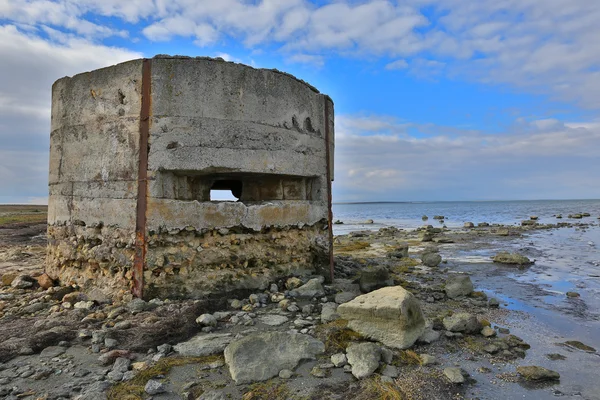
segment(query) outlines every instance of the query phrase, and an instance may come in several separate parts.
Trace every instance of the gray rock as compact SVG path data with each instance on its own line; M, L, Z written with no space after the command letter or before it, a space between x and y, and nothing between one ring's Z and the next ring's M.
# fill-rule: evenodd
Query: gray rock
M258 304L260 301L260 299L258 295L256 294L252 294L249 296L249 300L251 304Z
M348 292L340 292L342 293L337 293L335 296L335 302L338 304L342 304L350 301L357 297L360 293Z
M322 323L326 323L331 322L340 318L339 314L337 312L338 305L336 303L332 302L328 302L328 303L323 304L321 314L321 321Z
M384 363L389 364L391 364L393 360L394 354L391 350L385 347L381 347L381 359Z
M25 289L33 287L35 280L31 277L27 275L18 275L11 283L11 287L19 289Z
M230 302L230 304L231 308L236 309L241 309L243 305L243 304L240 300L234 299Z
M124 374L124 372L112 370L107 374L107 378L112 381L114 382L118 382L122 381Z
M136 372L134 371L126 371L123 375L122 381L129 381L133 379L136 375Z
M332 355L330 359L332 363L335 367L342 367L347 364L347 358L345 354L343 353L337 353L333 355Z
M436 357L433 356L428 354L420 354L421 364L423 366L432 365L437 363L437 361Z
M317 278L313 278L315 279L310 279L307 283L290 291L289 293L291 297L301 298L305 298L309 299L315 297L320 297L325 295L325 291L322 285L321 279Z
M360 271L359 285L360 289L363 293L368 293L374 290L384 287L393 285L393 280L390 278L388 269L383 266L376 265L365 268Z
M157 346L157 351L161 354L167 355L168 354L172 351L173 348L174 347L167 343Z
M231 343L225 348L224 356L233 380L239 384L266 380L278 375L282 369L293 369L302 359L314 359L316 355L324 352L325 348L324 344L318 340L308 335L285 332L264 332L260 333L254 333Z
M387 255L388 257L393 258L408 258L409 254L409 248L408 244L403 244L398 246Z
M123 330L131 328L132 324L131 321L120 321L116 323L113 328L116 330Z
M23 308L23 312L30 314L43 310L45 307L44 303L39 303L39 302L27 306Z
M500 252L492 258L493 262L505 264L520 265L529 265L535 263L526 257L520 254L516 253Z
M443 371L444 374L448 379L451 383L460 384L464 383L465 379L460 368L452 367L448 367L450 368L445 368Z
M477 320L476 316L469 313L457 313L443 319L443 324L446 330L453 332L459 332L472 333L479 332L481 328L480 324Z
M315 305L309 304L302 306L302 313L306 315L311 314L313 312L314 306Z
M138 313L155 309L158 306L154 303L149 303L141 299L137 298L136 298L126 304L126 306L130 311L132 313Z
M425 326L424 318L419 303L413 295L400 286L386 287L358 297L351 301L340 305L337 311L342 318L348 320L349 328L368 338L378 341L392 348L403 349L410 347L423 333Z
M115 360L115 361L112 368L112 371L118 371L124 373L128 371L131 364L131 362L128 358L120 357Z
M379 366L379 362L381 358L381 352L379 346L373 343L361 343L357 344L352 344L347 347L347 356L348 362L352 367L352 373L358 380L372 375Z
M461 296L466 296L472 293L474 289L472 282L469 276L461 274L456 274L458 275L453 275L448 278L445 285L445 292L448 297L452 299L457 298Z
M66 348L59 346L51 346L44 348L40 354L40 357L47 358L53 358L63 354L66 352Z
M279 326L289 321L289 319L285 316L274 314L268 314L261 316L258 318L261 323L271 326Z
M492 328L488 326L486 326L481 330L481 334L485 337L491 337L496 336L496 331Z
M488 301L488 306L494 308L495 308L499 307L500 303L499 302L496 298L490 298Z
M78 301L80 302L76 302L73 306L74 309L90 310L94 307L95 303L94 301Z
M397 367L392 365L385 365L382 371L382 375L385 376L393 378L397 378L399 375L399 371Z
M113 348L117 347L118 343L119 342L115 339L109 338L105 338L104 342L105 346L106 347L110 349Z
M418 339L418 341L423 343L430 344L440 339L440 332L438 331L433 330L432 326L427 326L429 327L426 327L423 333Z
M146 383L146 384L144 388L145 392L150 395L155 395L166 392L166 389L163 383L157 380L151 379Z
M291 370L287 369L284 369L280 371L278 375L281 379L289 379L293 376L293 372Z
M213 315L209 314L203 314L196 318L196 323L202 326L206 326L215 327L217 326L217 320Z
M428 252L421 255L422 264L428 267L437 267L442 261L442 257L437 253L432 252Z
M200 334L185 342L180 343L174 346L173 349L182 356L187 356L198 357L218 354L224 351L227 345L231 343L233 339L232 335L228 333L210 333L206 334Z
M556 381L560 380L560 374L557 372L538 366L518 366L516 369L517 373L527 380L532 381Z
M473 222L465 222L464 224L464 228L474 228L475 226Z

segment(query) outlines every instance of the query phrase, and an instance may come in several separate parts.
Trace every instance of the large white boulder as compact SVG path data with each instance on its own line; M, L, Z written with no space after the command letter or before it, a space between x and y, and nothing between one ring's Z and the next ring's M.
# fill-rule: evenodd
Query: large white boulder
M349 321L348 327L366 337L380 342L392 348L403 349L410 347L421 335L425 328L425 320L417 299L409 292L400 286L382 288L358 297L351 301L340 305L337 311L340 317Z

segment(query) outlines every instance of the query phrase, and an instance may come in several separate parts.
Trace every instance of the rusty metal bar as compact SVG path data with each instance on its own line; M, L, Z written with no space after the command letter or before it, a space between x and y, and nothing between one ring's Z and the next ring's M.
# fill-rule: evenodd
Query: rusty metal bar
M149 147L149 136L151 105L151 59L144 59L142 64L141 103L139 130L140 139L139 144L138 177L137 207L136 210L136 233L135 250L133 270L133 284L132 291L135 296L139 298L143 298L143 289L144 285L143 276L146 259L146 227L147 193L148 155Z
M334 265L333 242L333 224L332 201L332 188L331 171L330 136L331 138L330 122L333 124L333 120L331 120L330 98L327 96L324 97L325 105L325 131L326 153L327 175L326 173L327 185L328 207L328 223L329 245L330 276L330 281L333 282L334 276Z

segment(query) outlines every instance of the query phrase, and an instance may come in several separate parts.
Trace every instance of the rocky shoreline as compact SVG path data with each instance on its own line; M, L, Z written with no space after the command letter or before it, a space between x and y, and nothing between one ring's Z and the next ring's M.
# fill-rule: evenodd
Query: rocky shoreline
M456 229L425 227L415 230L400 230L389 226L376 231L355 232L335 238L335 281L327 283L319 276L292 277L264 284L264 290L221 298L178 301L156 299L146 302L123 292L116 300L97 293L82 294L75 285L58 286L30 261L41 258L42 246L32 246L28 240L1 244L0 261L13 267L0 269L0 396L9 399L144 399L368 399L381 398L440 399L473 398L469 389L475 385L527 385L531 390L548 391L561 379L557 372L540 366L521 363L531 346L513 334L506 321L511 312L499 300L475 290L470 276L449 269L439 247L514 239L534 230L587 226L582 222L541 225L532 220L519 227L482 224ZM515 269L525 269L533 261L498 249L498 262ZM564 344L575 351L595 353L595 349L578 342ZM485 383L472 376L486 376Z

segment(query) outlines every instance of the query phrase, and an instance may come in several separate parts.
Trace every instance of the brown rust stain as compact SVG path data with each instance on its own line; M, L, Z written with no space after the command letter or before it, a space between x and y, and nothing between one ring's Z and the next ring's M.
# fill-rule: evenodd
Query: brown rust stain
M325 104L324 110L325 114L325 140L326 150L327 184L328 208L328 222L329 244L330 280L333 281L334 277L334 265L333 242L333 233L332 224L333 220L332 207L332 188L330 142L331 141L330 120L333 125L333 120L332 111L329 105L330 100L328 96L324 96Z
M144 59L142 66L142 93L139 128L140 138L138 173L138 183L136 223L136 236L135 251L133 271L133 284L132 291L135 296L141 298L143 297L143 275L146 259L146 234L148 182L147 183L148 167L148 155L150 122L151 112L151 59Z

